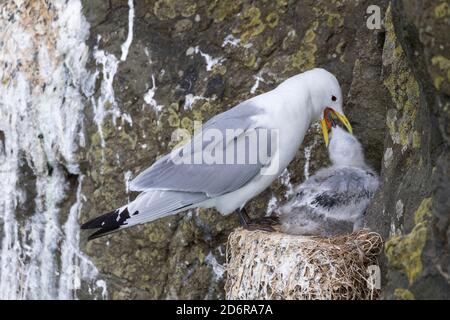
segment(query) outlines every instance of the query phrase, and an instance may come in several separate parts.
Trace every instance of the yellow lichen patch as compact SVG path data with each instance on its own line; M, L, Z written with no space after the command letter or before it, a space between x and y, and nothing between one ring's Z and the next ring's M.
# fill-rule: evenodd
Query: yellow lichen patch
M414 221L415 225L413 229L409 234L393 236L385 243L385 253L390 265L401 270L406 276L410 285L412 285L422 271L423 266L422 265L421 255L427 239L427 228L428 222L427 218L430 214L431 206L431 198L425 198L422 202L416 212Z
M128 145L133 151L136 147L137 143L137 136L134 134L129 134L124 130L120 130L118 134L119 140L119 142L123 142L125 144L123 145ZM114 155L114 152L112 152L112 155Z
M397 64L392 66L393 68L392 72L389 77L384 80L384 84L390 93L393 100L396 105L397 109L401 110L402 109L406 110L411 111L416 109L419 98L419 87L417 82L414 76L403 60L399 60Z
M189 118L184 116L180 122L180 124L181 128L185 129L191 132L193 132L193 121Z
M441 55L439 55L434 57L433 57L431 61L433 66L437 66L439 69L445 73L446 73L447 79L450 83L450 59L447 58Z
M389 76L385 79L383 83L388 90L398 112L395 113L395 117L388 118L387 124L392 138L394 142L400 144L405 148L412 145L417 147L421 140L414 136L414 126L416 122L417 112L420 106L420 92L419 85L413 73L406 62L406 56L402 47L398 41L395 32L392 22L391 10L389 6L386 15L386 40L385 47L383 51L383 60L385 65L391 69Z
M404 104L402 117L399 121L399 133L400 141L401 145L406 146L410 145L413 141L413 130L414 122L416 118L416 110L418 106L414 105L408 99Z
M204 119L204 117L202 113L202 112L194 110L193 113L193 118L194 122L198 122L202 123ZM203 108L205 104L204 104L199 108ZM194 129L195 131L195 128Z
M149 241L152 242L162 242L165 238L166 232L167 231L162 228L160 228L154 227L153 226L148 228L147 236Z
M178 16L189 17L195 14L197 8L197 4L188 0L158 0L154 5L153 12L157 18L161 20L172 19Z
M168 122L170 127L179 127L180 125L180 119L178 113L178 105L177 103L173 103L169 106L168 110L169 114Z
M251 6L243 11L242 17L243 23L232 30L233 33L242 33L240 37L241 41L245 43L250 39L262 33L265 29L265 25L261 19L261 12L259 8L255 6Z
M313 9L315 13L316 17L325 17L326 19L326 24L328 28L332 28L336 25L339 29L340 28L344 25L344 18L338 13L329 11L326 7L314 7Z
M315 42L316 34L315 32L318 26L318 21L314 21L311 26L306 32L301 45L299 49L291 58L291 66L296 69L300 71L304 71L313 68L315 65L315 54L317 50L317 46Z
M385 249L385 253L391 266L401 269L407 277L410 285L413 283L422 270L421 254L426 240L426 225L420 224L413 229L408 235L402 236L394 236L386 242Z
M200 108L200 110L207 112L211 111L213 107L209 101L205 101Z
M273 28L277 26L279 21L279 17L277 13L273 12L269 14L268 14L265 19L267 23L267 25L271 28Z
M419 207L416 211L415 213L414 220L415 224L418 224L426 221L427 218L431 217L432 198L425 198L421 203Z
M288 5L288 0L276 0L277 6L282 7L284 7Z
M195 14L197 8L197 4L195 2L191 4L187 4L183 9L181 13L182 16L185 17L190 17Z
M240 11L241 6L242 2L241 0L216 0L210 5L209 10L214 20L214 22L220 22Z
M265 47L267 48L271 48L274 44L275 43L274 39L272 35L271 35L267 37L265 41Z
M295 30L291 28L283 40L282 42L282 46L281 46L283 50L287 50L289 48L294 44L297 37L297 34Z
M168 19L172 19L176 17L175 5L175 1L173 0L158 0L155 4L153 10L154 13L156 17L157 17L161 20Z
M414 131L413 134L413 138L412 136L413 141L412 142L413 148L417 148L416 149L420 148L421 144L421 136L419 132L418 131Z
M446 1L444 1L438 5L434 8L434 14L436 18L444 18L448 16L450 16L450 7L448 2Z
M336 47L335 51L336 51L337 54L341 54L343 53L343 49L346 43L345 40L341 40Z
M331 28L335 25L335 21L338 27L342 27L344 24L344 20L342 16L336 13L326 12L327 20L327 25L330 29Z
M227 69L225 65L219 64L215 64L217 65L214 65L212 70L211 71L212 75L221 74L219 75L224 75L226 73Z
M389 111L388 109L386 120L386 125L389 131L389 133L394 143L399 143L398 139L397 138L398 136L396 124L397 116L397 110L395 109L390 109Z
M250 68L252 68L255 66L257 59L256 55L250 50L245 50L241 56L240 59L244 64L246 66Z
M436 78L435 78L433 83L435 88L438 90L440 90L442 84L445 80L445 78L441 76L436 76Z
M409 290L408 289L400 288L396 288L394 292L395 299L396 298L400 300L415 300L414 294Z

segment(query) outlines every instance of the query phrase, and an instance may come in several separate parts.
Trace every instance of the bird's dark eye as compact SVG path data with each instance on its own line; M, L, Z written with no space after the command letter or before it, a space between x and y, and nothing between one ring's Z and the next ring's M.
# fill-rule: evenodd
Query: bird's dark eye
M337 100L336 96L332 95L332 98L331 96L332 101L336 101Z

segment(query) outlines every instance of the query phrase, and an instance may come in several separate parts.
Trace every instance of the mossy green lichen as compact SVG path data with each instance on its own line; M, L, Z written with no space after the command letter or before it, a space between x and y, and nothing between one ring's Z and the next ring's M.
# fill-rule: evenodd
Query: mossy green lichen
M169 115L168 120L169 126L172 127L179 127L180 125L180 118L178 114L178 111L179 107L177 103L173 103L169 106L168 111Z
M282 44L281 46L283 50L286 50L290 48L294 45L295 42L297 37L297 33L296 30L292 29L290 29L287 33L282 42Z
M393 267L400 269L407 277L409 285L412 285L422 271L422 252L426 242L427 236L428 217L431 215L431 208L432 198L425 198L421 203L415 213L414 221L415 225L411 232L405 235L395 235L385 242L385 253L389 264Z
M414 131L413 133L412 140L412 144L413 148L418 149L421 147L421 136L419 132L418 131Z
M219 75L224 75L226 73L227 69L227 67L223 64L218 64L214 65L211 71L211 74L214 75L221 74Z
M334 27L335 23L337 26L338 27L342 27L344 24L344 20L342 16L340 14L336 13L326 12L327 20L327 26L330 28Z
M155 4L153 9L154 15L160 19L160 20L171 19L175 18L177 14L176 15L175 6L175 1L173 0L158 0Z
M442 82L445 78L446 76L447 81L450 82L450 59L447 58L441 55L436 55L438 56L435 56L431 59L432 65L437 67L442 73L441 75L436 77L439 79L436 86L436 79L435 82L435 87L437 87L437 89L439 89Z
M197 5L195 1L185 0L159 0L155 2L153 8L153 12L156 17L161 20L173 19L179 16L186 17L190 17L195 14L197 9Z
M433 82L434 87L438 90L440 90L443 82L445 81L445 78L441 76L436 76Z
M227 18L239 12L242 5L242 1L240 0L215 0L209 7L209 11L215 23L220 22L221 22L225 20Z
M326 24L328 28L338 27L339 28L343 27L344 23L344 18L340 14L336 12L332 12L327 6L322 6L324 7L314 7L313 9L315 13L316 17L324 17L326 20Z
M189 3L185 5L181 12L181 15L184 17L189 17L193 16L196 12L197 8L197 5L194 1L193 3Z
M279 17L277 13L275 12L271 12L273 13L269 13L266 17L265 20L267 24L270 28L274 28L278 25L279 19Z
M450 16L450 6L448 2L447 1L443 1L434 8L434 14L436 18L441 19L439 18L444 18Z
M414 222L416 225L420 223L426 222L428 218L430 218L432 214L431 215L432 198L425 198L421 203L419 207L416 211L414 217Z
M394 291L394 295L396 299L401 300L415 300L414 294L409 290L408 289L400 288L396 288Z
M336 47L335 52L340 55L341 54L343 53L343 50L346 44L345 40L341 40Z
M257 59L256 54L254 53L250 50L245 50L243 55L241 59L246 67L252 68L255 66Z
M317 51L317 46L315 42L316 34L316 30L319 24L318 21L314 21L306 32L302 42L299 49L295 54L291 56L291 67L300 71L304 71L313 68L315 65L315 54Z
M232 30L233 33L241 33L240 38L242 42L247 43L250 39L259 35L265 30L266 26L261 19L261 11L258 7L254 6L250 6L243 11L241 18L243 22Z
M402 145L404 149L419 141L414 139L414 128L420 103L420 91L418 83L407 63L406 56L402 47L399 43L396 36L392 21L391 11L389 6L386 15L386 41L383 53L383 57L386 66L391 69L388 76L383 83L388 90L397 110L395 117L389 118L389 111L388 114L387 125L393 141Z
M269 35L266 39L264 43L265 44L265 48L270 48L274 45L275 41L272 35Z

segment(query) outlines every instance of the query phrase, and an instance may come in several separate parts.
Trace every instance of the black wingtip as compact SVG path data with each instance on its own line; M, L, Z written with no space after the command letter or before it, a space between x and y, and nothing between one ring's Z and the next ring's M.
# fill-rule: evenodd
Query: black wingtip
M95 239L116 231L122 226L126 224L126 220L130 218L128 208L126 208L121 211L118 209L107 213L93 219L81 225L81 229L100 229L88 236L88 241Z

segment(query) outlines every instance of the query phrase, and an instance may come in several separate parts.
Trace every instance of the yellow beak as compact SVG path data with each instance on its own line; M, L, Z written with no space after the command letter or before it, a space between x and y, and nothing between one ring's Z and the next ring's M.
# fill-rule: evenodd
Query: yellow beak
M344 115L330 108L327 109L332 112L336 115L336 116L342 123L348 131L348 132L353 133L353 130L351 125L347 117ZM328 148L329 141L328 130L331 129L331 124L327 123L325 116L321 119L321 124L323 136L324 138L325 144Z
M328 147L329 142L328 129L327 124L325 118L321 119L321 124L323 136L325 143L326 147Z

